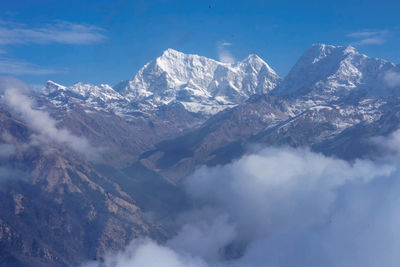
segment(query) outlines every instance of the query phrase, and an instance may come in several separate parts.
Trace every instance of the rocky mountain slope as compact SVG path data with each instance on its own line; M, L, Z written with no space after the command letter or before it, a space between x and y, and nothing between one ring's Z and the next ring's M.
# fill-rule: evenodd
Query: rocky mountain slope
M210 119L199 128L183 136L157 144L155 150L147 152L141 156L141 162L150 168L156 170L167 179L176 182L191 172L200 164L213 164L226 163L243 154L251 144L303 146L310 146L329 155L335 151L335 155L348 159L365 156L367 147L373 149L367 140L374 135L386 135L398 128L397 114L398 110L400 84L396 85L387 81L387 73L400 73L399 67L392 63L379 59L370 58L357 52L353 47L338 47L326 45L312 45L299 60L279 86L269 94L253 97L240 106L220 113ZM359 133L364 128L382 129L376 132ZM352 131L357 133L352 137L346 135ZM389 118L393 118L392 124L387 126ZM355 140L359 141L352 144L350 140ZM343 140L343 136L347 136L347 140ZM384 121L386 126L380 126ZM324 148L329 143L329 149Z
M31 109L47 113L46 120L54 119L56 124L53 130L68 137L83 138L96 151L98 158L88 158L78 151L47 136L41 138L40 127L34 127L24 114L11 107L0 93L0 211L0 266L30 266L69 266L104 256L105 251L120 249L136 236L149 236L160 241L173 234L175 215L190 205L179 187L181 181L198 166L223 164L261 146L306 146L316 151L350 160L361 157L374 157L380 153L370 138L388 135L400 127L400 84L391 78L400 75L399 66L383 60L371 58L361 54L352 47L338 47L326 45L312 45L282 81L264 61L254 55L234 64L227 64L196 55L187 55L168 48L160 57L144 66L133 78L116 86L77 84L67 87L51 82L47 83L41 94L28 96L36 103Z
M32 142L33 131L16 115L6 110L1 106L0 111L1 128L0 137L2 152L0 158L0 175L1 179L0 200L0 261L2 266L67 266L76 265L86 260L98 258L111 248L122 249L131 238L143 235L161 238L166 235L165 230L157 223L146 218L143 211L138 205L138 198L103 174L81 156L54 143L36 144ZM4 154L8 145L8 155Z

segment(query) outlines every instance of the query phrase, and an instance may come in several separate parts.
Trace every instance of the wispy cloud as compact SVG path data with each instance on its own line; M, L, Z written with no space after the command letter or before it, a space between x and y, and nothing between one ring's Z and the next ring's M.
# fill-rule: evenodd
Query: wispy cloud
M234 58L228 49L227 47L232 45L232 43L226 42L221 42L217 44L217 49L219 60L220 61L224 63L234 64L235 60Z
M358 40L352 43L355 45L377 45L382 44L386 42L386 38L390 31L386 30L382 30L380 31L364 31L354 32L347 35L347 36L351 38L358 39Z
M114 255L110 255L104 259L104 263L93 262L83 265L83 267L128 267L126 266L135 267L154 267L158 266L169 267L209 267L206 263L199 258L196 258L189 255L182 255L169 248L162 246L151 240L147 239L138 239L128 246L125 251ZM154 260L148 260L152 258Z
M91 25L73 23L64 21L53 24L47 24L35 27L30 27L28 25L10 22L0 21L0 45L17 44L28 44L32 43L37 44L48 44L52 43L71 44L91 44L101 42L106 38L104 34L105 30L99 27Z
M28 96L27 92L31 89L25 84L17 79L9 77L0 77L0 91L4 91L4 102L24 119L31 129L35 131L34 141L41 144L50 144L53 142L66 147L85 156L90 160L99 160L99 149L93 148L85 137L75 135L65 128L58 128L58 123L48 112L34 108L35 104L34 100Z
M106 39L105 33L104 29L96 26L84 24L80 24L63 21L52 24L46 24L38 26L30 26L25 24L0 20L0 45L2 46L24 44L52 44L56 43L60 44L83 45L98 43ZM54 73L60 71L57 71L39 66L22 60L13 59L2 57L0 60L0 74L21 75L41 75ZM0 54L6 54L6 51L0 46Z
M57 71L51 69L47 69L28 62L19 60L4 58L0 58L0 74L21 75L42 75L56 73Z

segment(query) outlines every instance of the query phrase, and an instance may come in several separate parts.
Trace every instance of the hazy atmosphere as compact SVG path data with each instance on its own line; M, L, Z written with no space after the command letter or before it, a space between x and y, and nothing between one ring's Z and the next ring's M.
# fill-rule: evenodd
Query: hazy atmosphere
M183 1L90 1L17 0L3 2L0 8L0 266L164 267L289 267L293 266L316 267L397 267L400 263L400 164L400 23L398 17L399 4L395 1Z

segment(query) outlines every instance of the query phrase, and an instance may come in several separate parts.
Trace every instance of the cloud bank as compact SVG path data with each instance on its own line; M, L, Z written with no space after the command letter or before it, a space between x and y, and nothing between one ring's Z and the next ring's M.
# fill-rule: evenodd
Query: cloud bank
M165 266L181 266L182 262L188 266L252 266L278 266L282 267L303 266L311 267L316 266L397 266L400 261L400 231L398 227L400 220L400 192L399 167L394 159L386 159L382 161L357 160L351 163L338 159L324 156L306 149L278 148L266 148L258 152L247 155L230 164L214 167L201 167L185 181L186 192L198 203L198 209L182 215L180 220L181 230L163 245L158 245L154 242L134 243L127 248L135 253L122 252L116 255L106 257L106 264L102 266L157 266L157 259L162 258ZM143 258L146 254L138 254L143 249L149 251L148 258ZM163 256L166 251L175 258L168 258ZM390 142L395 142L397 134L391 137ZM110 259L114 259L115 265L110 264ZM181 259L179 263L173 260ZM93 262L93 266L100 266Z

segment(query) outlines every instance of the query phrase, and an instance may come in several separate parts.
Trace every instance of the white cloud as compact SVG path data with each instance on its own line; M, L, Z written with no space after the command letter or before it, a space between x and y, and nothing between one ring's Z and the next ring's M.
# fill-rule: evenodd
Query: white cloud
M170 249L164 246L161 246L150 240L142 240L138 239L131 244L124 251L117 254L106 257L105 262L101 264L96 262L89 263L84 266L89 267L101 267L99 266L108 267L161 267L206 267L206 264L202 260L186 255L181 255Z
M0 45L21 44L51 44L53 43L79 45L97 43L106 39L105 32L102 28L91 25L73 23L64 21L52 24L47 24L35 27L19 23L0 21ZM19 75L41 75L55 73L55 70L44 68L28 62L20 60L5 58L0 58L0 73L4 74ZM6 51L0 48L0 54L6 54Z
M45 110L39 110L34 108L34 102L26 93L30 90L28 86L22 82L14 78L6 77L2 77L0 80L0 91L4 91L4 100L9 107L10 107L22 117L29 126L31 128L38 134L34 137L36 142L44 143L55 142L59 144L64 145L73 150L84 155L89 159L95 160L98 159L98 151L91 146L86 138L77 136L73 134L68 130L64 128L57 128L57 121L50 116Z
M188 189L192 196L215 203L229 214L242 229L238 229L247 232L250 238L263 234L269 235L288 231L293 227L306 227L316 225L324 221L335 199L335 190L349 182L356 182L365 183L376 177L390 174L393 169L388 166L378 166L368 161L357 161L352 165L342 160L330 158L302 149L297 150L285 148L268 148L256 154L245 156L240 160L225 166L212 168L202 167L188 181ZM293 217L297 218L295 225L291 219Z
M157 248L141 254L122 252L116 255L106 257L106 262L114 261L127 264L104 266L153 266L156 258L164 259L164 250L178 258L190 259L212 267L275 266L285 267L294 266L382 266L393 267L398 266L400 243L399 237L400 209L400 166L394 164L398 161L386 159L383 163L366 160L357 160L351 163L338 159L324 156L306 149L276 148L267 148L255 153L246 155L231 164L213 167L201 167L186 180L186 190L196 203L207 206L181 216L181 230L163 246L151 244ZM143 245L134 243L127 248L141 250ZM179 267L182 261L174 264Z
M227 48L227 47L232 45L232 44L227 42L217 43L217 49L219 60L220 61L224 63L226 63L233 64L235 61L235 59Z
M386 42L386 38L390 31L386 30L381 30L383 31L363 31L351 33L346 36L360 40L353 42L354 45L377 45L382 44Z
M64 21L53 24L48 24L37 27L31 27L27 25L1 21L0 26L0 44L4 45L11 44L27 44L31 43L42 44L58 43L67 44L89 44L101 42L106 38L104 34L105 30L99 27L91 25L73 23Z
M400 71L398 72L393 71L389 71L385 74L384 79L385 83L386 82L389 87L396 87L400 86Z
M221 257L220 253L220 249L226 245L234 241L237 236L237 233L235 225L231 223L227 214L223 213L216 213L215 211L208 209L203 209L185 215L186 219L180 231L177 235L167 242L167 246L177 252L183 254L195 255L209 261L217 261Z

